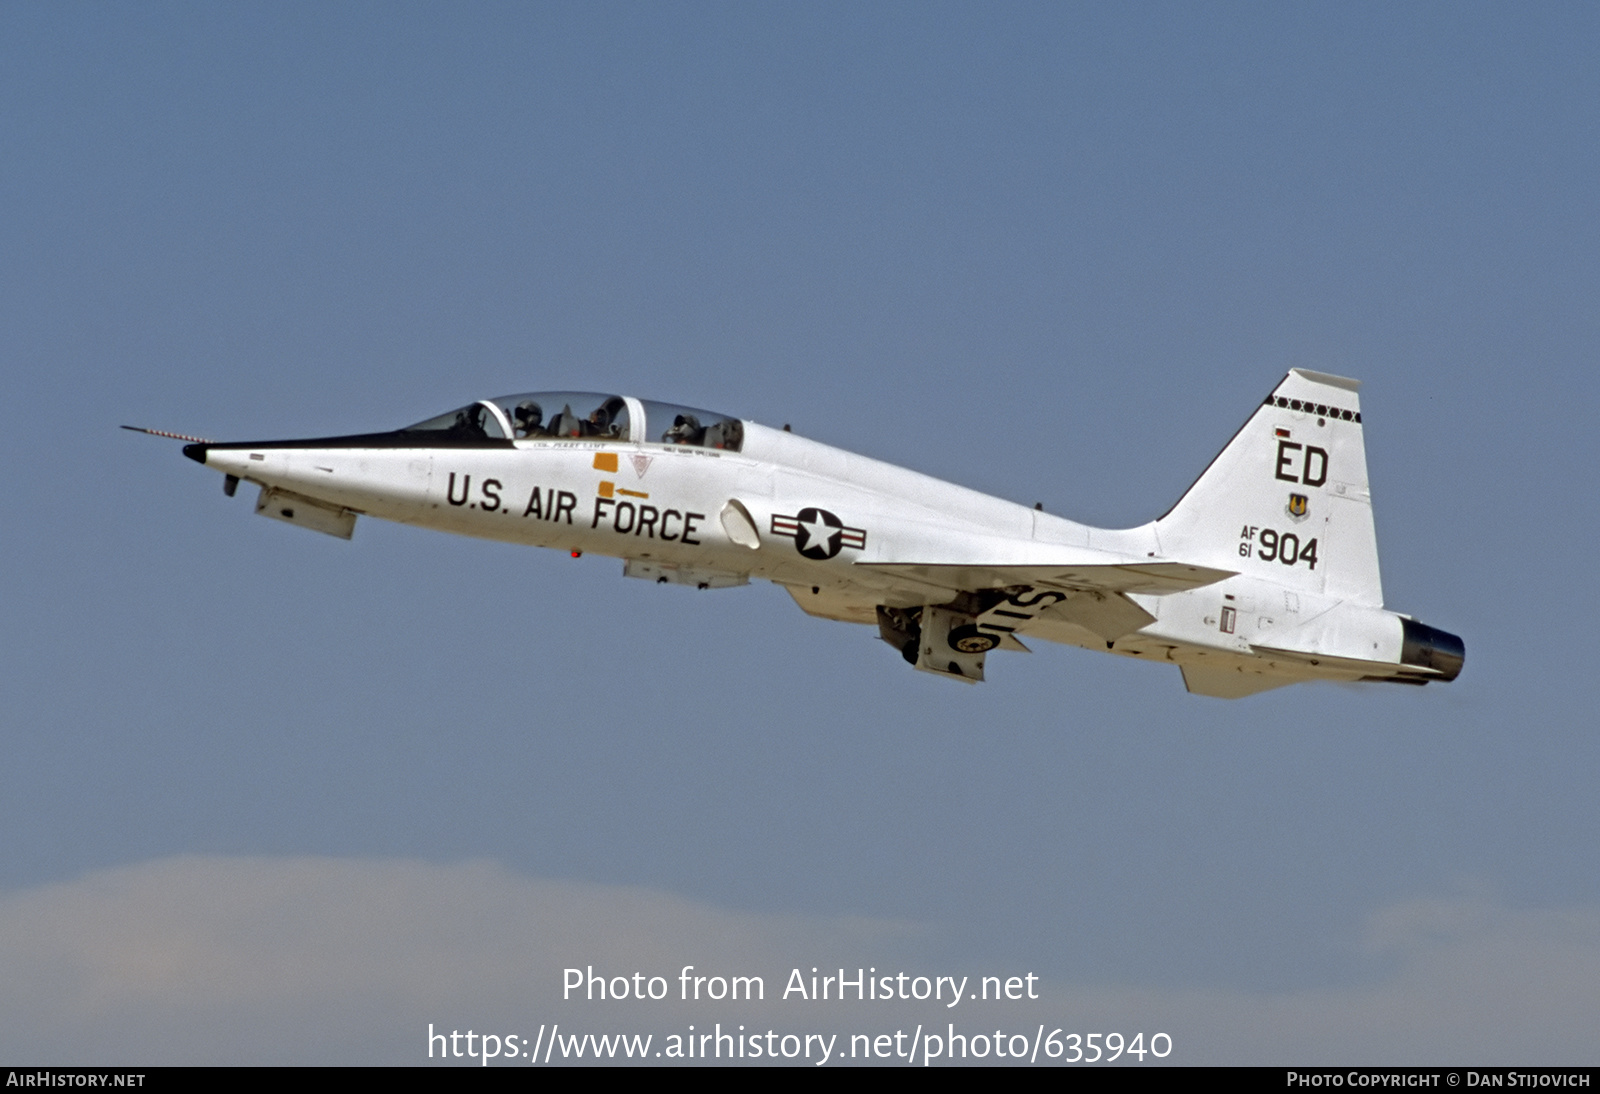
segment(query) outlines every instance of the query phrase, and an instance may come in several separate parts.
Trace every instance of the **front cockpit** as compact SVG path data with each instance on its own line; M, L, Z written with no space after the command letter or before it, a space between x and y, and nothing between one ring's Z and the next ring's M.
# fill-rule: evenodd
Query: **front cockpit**
M703 410L623 396L568 392L543 392L505 396L481 401L396 431L421 447L433 442L446 446L477 443L589 441L676 445L739 451L744 443L744 426L739 419Z

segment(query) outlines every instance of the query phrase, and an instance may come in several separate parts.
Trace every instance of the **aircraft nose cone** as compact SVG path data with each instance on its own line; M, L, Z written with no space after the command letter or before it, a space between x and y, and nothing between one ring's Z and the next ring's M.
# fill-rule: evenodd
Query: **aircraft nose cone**
M193 443L185 446L182 451L184 455L202 464L206 464L208 445L200 443Z

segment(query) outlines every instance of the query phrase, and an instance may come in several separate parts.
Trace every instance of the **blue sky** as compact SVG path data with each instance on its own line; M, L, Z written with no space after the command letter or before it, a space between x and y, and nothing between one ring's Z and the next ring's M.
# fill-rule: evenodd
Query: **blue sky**
M576 1016L559 1001L560 967L606 959L648 969L742 961L775 977L822 960L944 972L1036 971L1052 993L1016 1019L1167 1030L1182 1062L1455 1062L1592 1061L1600 924L1590 586L1597 339L1600 15L1586 5L340 5L12 5L0 10L0 377L6 404L0 711L8 773L0 803L0 985L11 1058L53 1062L225 1060L423 1062L426 1022L521 1027ZM739 414L1100 526L1133 526L1164 512L1289 366L1359 377L1388 606L1465 637L1466 671L1443 688L1302 686L1231 703L1187 696L1175 672L1058 647L991 659L989 684L968 690L912 672L867 630L807 618L774 586L702 593L620 580L619 565L363 522L349 545L262 520L168 444L117 430L123 422L223 438L310 436L394 427L479 397L539 388L614 390ZM335 983L266 974L315 963L361 933ZM512 986L487 970L508 951L526 954ZM303 869L326 888L290 900Z

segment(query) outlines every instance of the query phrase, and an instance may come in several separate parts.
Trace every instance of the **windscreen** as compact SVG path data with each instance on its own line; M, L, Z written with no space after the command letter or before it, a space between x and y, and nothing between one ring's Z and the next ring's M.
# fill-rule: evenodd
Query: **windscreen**
M505 431L494 412L481 401L404 428L401 432L412 433L436 433L452 439L506 439Z

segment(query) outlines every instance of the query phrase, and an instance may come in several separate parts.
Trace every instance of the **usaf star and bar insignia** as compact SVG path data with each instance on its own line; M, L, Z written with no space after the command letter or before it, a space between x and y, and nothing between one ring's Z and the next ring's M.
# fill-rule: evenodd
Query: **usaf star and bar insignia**
M804 557L815 560L826 560L835 557L844 548L865 549L866 533L864 529L845 526L836 515L826 510L814 507L806 507L793 516L775 514L771 517L770 530L772 534L794 539L798 552Z

